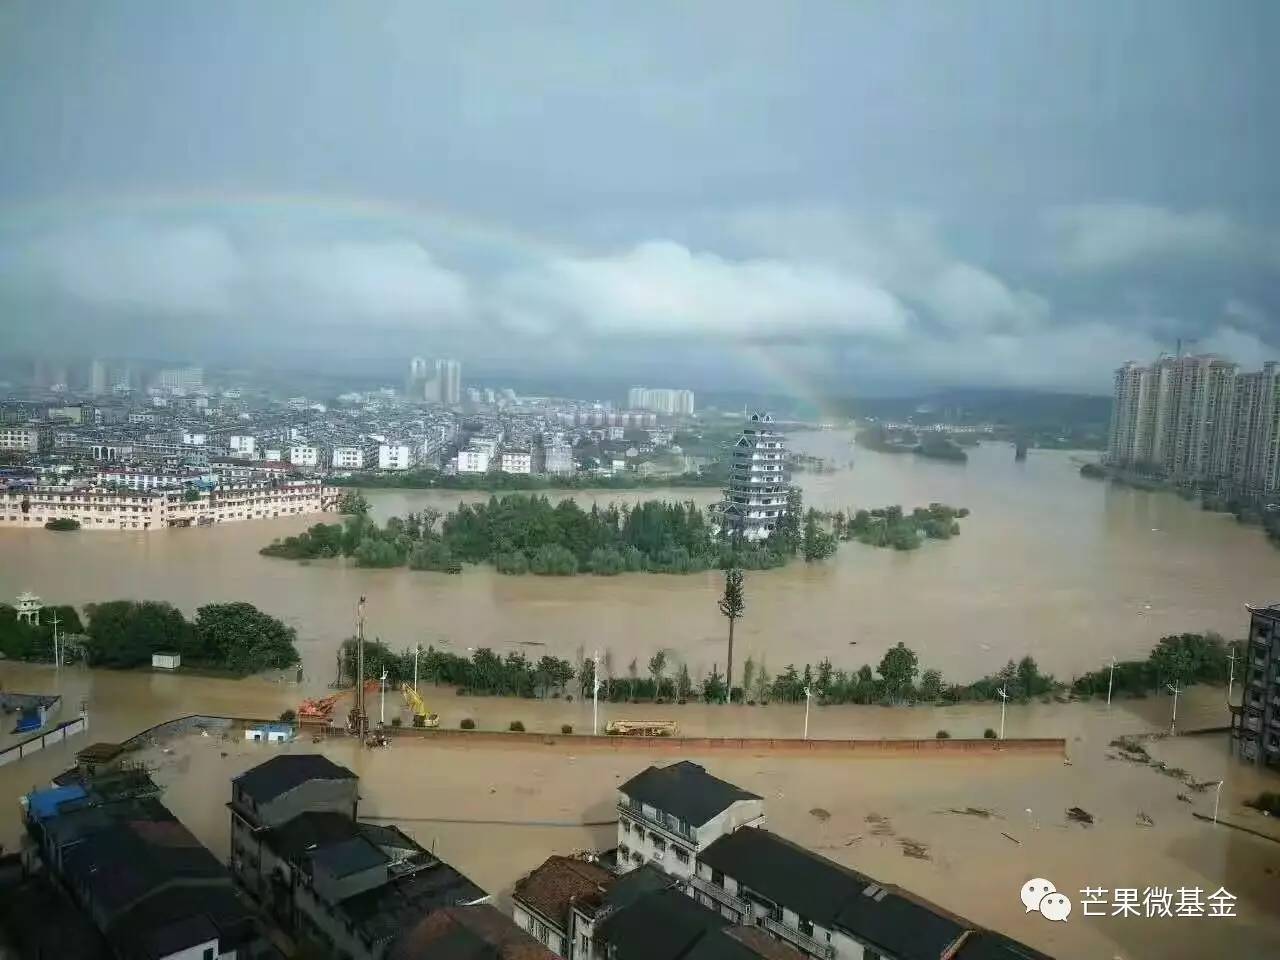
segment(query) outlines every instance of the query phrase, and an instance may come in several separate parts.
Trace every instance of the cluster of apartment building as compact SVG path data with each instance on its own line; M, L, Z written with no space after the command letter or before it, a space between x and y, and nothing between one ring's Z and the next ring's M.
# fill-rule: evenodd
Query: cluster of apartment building
M1041 952L974 923L920 897L818 855L768 830L763 798L716 777L689 760L662 767L650 767L617 788L617 847L603 856L552 857L515 884L512 895L514 921L564 960L696 960L703 957L835 960L1047 960Z
M1266 363L1261 371L1242 373L1236 364L1214 356L1164 357L1147 366L1129 362L1116 371L1107 456L1108 464L1151 472L1181 483L1219 483L1247 496L1271 495L1280 489L1280 364Z
M672 416L692 416L694 412L694 394L692 390L642 387L631 387L628 393L628 407L637 410L646 410Z
M1245 667L1240 706L1229 704L1231 715L1231 734L1241 758L1259 765L1280 766L1280 603L1259 607L1249 607L1250 625L1248 637L1242 655Z

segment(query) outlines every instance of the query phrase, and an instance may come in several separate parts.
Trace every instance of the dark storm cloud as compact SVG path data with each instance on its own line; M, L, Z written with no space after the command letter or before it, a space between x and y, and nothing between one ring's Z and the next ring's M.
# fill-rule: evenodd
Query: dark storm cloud
M1270 91L1280 86L1272 51L1280 33L1280 9L1266 2L856 4L662 3L648 5L186 2L134 0L118 3L11 3L0 13L0 325L17 339L47 336L51 318L90 342L270 352L298 339L339 362L356 334L368 350L446 344L472 359L629 373L629 364L664 360L676 375L724 380L751 368L713 360L724 346L766 344L791 369L828 384L1010 383L1099 388L1116 362L1153 355L1181 335L1252 364L1280 346L1280 191Z

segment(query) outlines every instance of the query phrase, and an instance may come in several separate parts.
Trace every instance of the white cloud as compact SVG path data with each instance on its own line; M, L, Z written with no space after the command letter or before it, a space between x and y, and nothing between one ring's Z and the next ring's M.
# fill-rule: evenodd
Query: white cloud
M1110 270L1152 261L1187 259L1225 260L1235 258L1254 260L1275 260L1276 247L1218 211L1204 210L1181 212L1162 207L1131 203L1113 203L1057 208L1048 212L1044 221L1049 233L1051 261L1059 268L1076 271Z
M318 324L327 322L440 327L465 323L469 319L470 299L465 278L439 265L421 245L399 240L323 242L314 238L298 239L285 233L237 240L224 228L198 223L172 225L141 221L108 220L70 227L42 235L17 254L18 284L31 284L85 305L173 318L240 318L268 313L276 323Z
M782 259L730 260L711 253L696 253L671 241L648 241L618 255L595 257L554 257L503 277L498 285L494 306L507 324L520 331L549 333L567 322L588 333L642 337L688 337L723 336L749 340L829 336L895 338L907 331L909 311L889 292L846 271L816 263Z

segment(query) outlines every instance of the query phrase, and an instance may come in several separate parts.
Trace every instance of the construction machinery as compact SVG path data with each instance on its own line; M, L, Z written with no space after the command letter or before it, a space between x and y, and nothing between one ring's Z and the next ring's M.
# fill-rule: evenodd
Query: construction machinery
M437 714L428 712L424 702L417 690L408 683L402 685L402 691L405 701L413 715L413 726L421 728L438 728L440 720Z
M611 736L668 737L675 736L678 732L677 722L670 720L612 720L606 726L606 733Z

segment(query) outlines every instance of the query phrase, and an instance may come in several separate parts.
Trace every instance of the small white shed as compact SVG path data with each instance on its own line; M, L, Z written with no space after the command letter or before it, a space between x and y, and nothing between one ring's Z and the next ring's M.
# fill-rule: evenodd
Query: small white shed
M181 664L181 655L176 652L155 652L152 657L152 665L153 669L174 671L180 668Z

